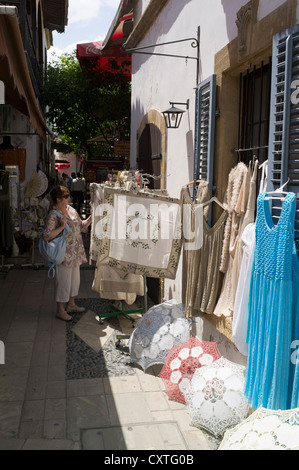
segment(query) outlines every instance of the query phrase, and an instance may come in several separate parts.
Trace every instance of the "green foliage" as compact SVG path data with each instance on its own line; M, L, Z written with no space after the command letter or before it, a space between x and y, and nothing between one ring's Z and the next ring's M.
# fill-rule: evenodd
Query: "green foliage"
M75 152L88 155L92 149L87 144L87 140L101 134L106 143L105 150L111 150L111 139L120 132L128 136L130 123L130 84L125 81L121 73L111 74L104 74L97 70L87 73L83 72L74 52L70 54L64 54L48 65L44 82L45 83L42 95L42 101L47 110L46 116L54 132L60 135L62 142L66 144Z

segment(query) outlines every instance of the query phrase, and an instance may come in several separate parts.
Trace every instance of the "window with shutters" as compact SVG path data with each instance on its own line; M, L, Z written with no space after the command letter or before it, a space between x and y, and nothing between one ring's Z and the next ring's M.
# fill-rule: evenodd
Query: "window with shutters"
M294 27L273 37L273 55L271 103L270 118L269 149L268 188L271 191L280 187L288 182L285 190L294 192L297 196L297 206L295 228L299 231L299 145L299 104L297 99L298 93L296 90L298 86L297 80L299 80L299 24ZM279 207L273 207L273 218L279 217Z
M239 114L238 139L238 148L236 151L238 156L238 160L248 164L255 156L261 163L268 159L269 128L270 106L271 80L271 57L268 63L262 62L246 72L240 74Z
M215 121L216 109L216 75L212 75L212 76L198 85L196 89L196 104L195 127L194 150L194 180L200 179L208 181L211 195L213 188L213 174L214 152Z

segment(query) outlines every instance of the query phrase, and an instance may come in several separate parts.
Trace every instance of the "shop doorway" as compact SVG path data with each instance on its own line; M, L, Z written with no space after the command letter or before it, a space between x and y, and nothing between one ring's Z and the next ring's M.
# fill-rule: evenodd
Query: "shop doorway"
M161 173L162 151L162 135L160 130L154 123L149 123L144 126L144 128L138 140L137 153L137 168L143 173L147 173L159 178L149 178L149 183L148 187L151 189L161 189L161 179L160 177ZM161 293L160 280L157 278L153 278L147 277L147 284L148 294L155 304L161 303Z

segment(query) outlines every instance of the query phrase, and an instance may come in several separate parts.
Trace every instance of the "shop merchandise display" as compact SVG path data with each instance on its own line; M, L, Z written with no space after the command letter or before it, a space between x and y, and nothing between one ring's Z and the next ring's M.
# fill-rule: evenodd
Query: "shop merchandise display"
M220 282L220 269L221 255L225 226L227 218L227 211L224 210L214 225L210 227L206 219L207 215L201 217L201 225L197 228L195 223L196 213L201 204L209 201L209 195L207 186L200 183L195 201L190 196L189 190L186 186L182 188L181 195L181 204L186 212L186 206L190 206L190 218L187 222L187 227L190 227L192 232L202 230L202 240L201 247L196 249L195 243L195 249L187 250L186 247L187 240L184 236L183 265L184 292L185 314L188 319L197 313L213 313L217 298Z
M200 216L208 218L208 206L205 211L198 214L200 209L200 205L204 202L208 201L210 197L209 192L209 186L207 181L199 181L196 189L194 189L192 184L184 186L181 190L180 197L181 206L187 206L188 210L184 212L182 223L184 223L184 216L189 219L185 222L190 229L191 235L183 233L182 266L182 270L184 274L182 277L182 300L185 305L185 317L192 317L194 313L194 304L193 300L195 295L196 285L196 279L198 278L199 254L199 250L196 246L192 249L187 249L186 244L190 242L189 237L193 235L192 241L194 242L195 232L198 228L196 225ZM196 196L194 199L190 193L192 191L196 191Z
M104 184L90 183L90 199L92 219L90 237L89 260L97 263L92 287L94 291L99 293L101 298L106 299L123 301L130 306L135 302L137 295L144 296L144 280L142 275L131 273L127 273L119 269L106 265L97 265L98 257L101 247L102 240L107 236L105 223L103 221L106 216L106 210L102 210L101 207L104 201L104 191L105 187L114 187L111 182Z
M169 399L175 401L185 404L184 392L188 389L191 380L196 369L200 367L209 365L221 357L217 344L213 342L201 341L197 338L191 336L187 341L171 349L168 354L162 369L159 375L163 380Z
M282 411L276 411L263 408L257 408L247 419L231 429L226 431L218 450L299 450L299 408Z
M12 252L13 244L13 232L12 227L11 212L9 200L9 174L4 169L0 169L0 255L10 256Z
M299 363L298 359L299 323L299 261L294 241L294 215L296 207L296 195L292 193L284 195L279 223L274 227L266 192L266 166L262 167L263 174L258 192L258 162L254 161L247 165L238 163L229 175L223 211L216 221L208 218L210 195L208 182L198 181L193 196L188 184L182 188L180 199L171 198L165 191L149 190L132 181L127 181L120 188L113 184L90 184L93 223L91 227L90 260L96 263L94 280L92 287L103 298L122 301L132 306L138 296L146 295L143 278L147 276L163 279L175 279L181 255L183 304L172 301L164 302L147 311L139 321L130 338L130 359L144 370L154 364L168 366L168 357L172 357L169 378L172 387L166 389L170 399L186 404L192 425L202 428L218 437L233 426L238 425L238 435L231 445L251 445L256 434L246 424L249 407L264 407L266 422L258 415L258 429L265 433L265 438L259 445L266 448L273 441L278 448L293 448L293 441L284 441L280 430L298 423L294 417L288 419L277 417L288 411L290 417L299 405ZM216 356L210 362L190 335L192 318L198 314L232 318L232 338L239 351L248 358L247 367L239 366ZM23 193L21 200L21 232L30 240L37 239L39 228L49 210L47 198L42 197L46 182L39 170L41 182L37 192L37 176L33 175ZM184 205L189 205L187 225L194 231L196 215L200 213L198 230L202 231L201 246L187 249L189 240L182 228L181 212ZM151 212L151 204L156 204L159 210L163 206L169 216L163 228L171 237L157 236L162 222L159 216ZM113 226L122 207L126 216L123 227L125 236L119 240L113 236ZM151 221L152 233L142 239L131 237L140 230L146 219ZM144 211L130 213L130 207L142 206ZM6 199L0 200L2 208Z
M31 177L26 186L25 195L25 197L29 198L32 197L36 197L34 198L41 196L47 191L48 185L48 179L45 173L40 170L35 172L34 172Z
M253 407L263 407L271 409L288 409L290 405L290 391L289 382L290 376L292 332L293 286L293 278L292 274L294 238L294 221L296 205L296 197L295 193L289 193L285 196L279 221L275 227L271 215L267 193L263 193L258 196L257 207L256 232L256 244L249 299L248 326L247 336L248 346L248 357L246 379L245 394Z
M250 284L251 275L254 257L255 243L255 233L256 227L255 223L249 223L243 231L242 238L243 248L241 265L239 274L239 278L235 296L234 309L232 324L232 337L238 349L244 356L248 355L247 331L248 317L248 307Z
M183 305L171 300L152 307L139 319L133 332L130 337L129 348L131 361L141 366L145 370L151 366L157 364L164 364L168 353L172 348L182 343L188 339L190 335L190 331L192 324L191 320L184 318L184 312Z
M245 375L245 367L231 362L222 357L210 365L196 369L189 386L185 392L185 398L192 425L205 429L211 433L216 437L221 437L224 433L226 429L239 423L247 417L249 409L248 403L243 394Z
M145 276L174 279L176 274L181 249L180 222L180 211L179 200L157 194L145 192L139 192L135 193L128 190L106 187L104 191L103 205L106 211L106 218L104 232L106 236L102 238L97 259L97 265L106 265L120 269L124 272L128 272Z
M220 270L224 275L224 279L220 296L213 312L217 316L231 316L233 312L234 293L233 290L233 268L238 239L239 239L239 231L246 211L248 198L248 167L241 162L231 170L228 180L228 184L225 196L224 205L227 207L228 215L225 227L221 257Z
M232 318L232 338L242 355L249 357L247 367L228 362L223 358L191 368L191 350L183 347L183 338L176 346L164 336L164 342L167 346L162 355L157 343L162 337L160 328L167 330L157 319L152 323L146 315L142 319L142 335L138 337L139 327L132 334L130 340L132 362L139 364L144 369L155 363L164 364L160 375L165 381L172 377L174 389L166 387L169 398L182 403L186 401L192 424L206 429L219 438L227 429L245 420L250 406L263 406L279 409L299 407L299 361L290 362L290 345L299 339L298 301L299 283L299 261L294 242L294 196L290 193L285 196L280 220L277 227L273 227L270 210L265 223L266 209L256 211L258 191L260 201L267 186L267 162L260 166L255 159L247 166L240 162L230 171L222 211L216 220L209 216L210 191L206 181L196 181L193 189L188 185L182 187L179 203L182 212L184 205L189 209L181 219L181 238L171 271L168 266L156 263L158 271L148 270L150 263L142 251L145 247L136 245L129 256L134 260L134 252L140 264L127 262L126 257L127 242L115 243L107 233L107 228L121 205L121 195L129 195L134 203L141 201L140 188L120 189L113 187L94 187L94 192L101 204L109 202L113 208L111 217L104 226L101 218L94 211L95 225L99 222L104 229L100 235L94 233L91 244L91 256L97 261L97 271L106 268L115 269L116 275L147 275L174 279L179 257L182 250L182 292L183 306L179 318L191 319L198 314ZM272 249L263 257L268 276L259 285L256 277L259 264L259 249L264 244ZM201 230L200 246L190 244L183 225L186 221L193 234ZM161 244L161 253L173 254L174 239L168 246ZM277 256L275 275L271 279L271 252ZM167 378L163 376L171 354L179 354L172 359ZM232 374L227 386L223 388L224 370ZM240 413L230 409L229 404L238 404ZM260 227L268 225L268 230L262 237ZM105 286L109 293L109 281L113 279L107 272L107 282ZM284 226L286 230L278 242L273 239L283 231ZM215 371L217 361L225 367ZM191 374L186 378L182 372L185 368ZM194 341L189 332L185 341ZM197 407L191 406L191 393ZM213 381L217 374L221 375L221 379ZM204 380L210 380L208 385L203 386ZM127 218L126 227L131 224ZM158 256L158 263L164 263ZM228 384L234 384L231 390Z
M293 288L292 292L293 296L292 324L291 353L290 376L290 408L299 408L299 339L298 341L299 335L299 258L297 252L295 244L293 250Z

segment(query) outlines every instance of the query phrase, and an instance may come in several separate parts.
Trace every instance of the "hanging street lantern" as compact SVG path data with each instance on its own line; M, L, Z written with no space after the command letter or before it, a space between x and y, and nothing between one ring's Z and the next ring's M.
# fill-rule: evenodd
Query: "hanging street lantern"
M165 118L166 127L170 129L173 128L179 128L183 115L185 112L185 110L178 108L173 105L185 105L187 110L189 109L189 101L188 99L186 103L174 102L170 102L171 106L172 107L168 109L164 111L163 110L164 120Z

